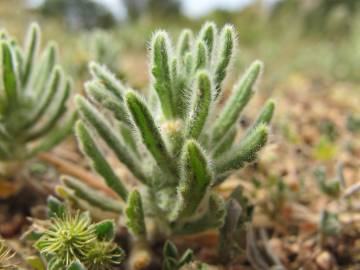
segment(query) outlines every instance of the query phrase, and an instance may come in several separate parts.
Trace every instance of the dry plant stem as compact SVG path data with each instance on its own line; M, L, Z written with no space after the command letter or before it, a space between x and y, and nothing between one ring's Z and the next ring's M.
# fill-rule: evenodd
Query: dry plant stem
M37 155L40 160L52 165L62 174L66 174L77 178L94 188L98 189L102 191L113 198L117 197L115 193L109 188L103 184L102 185L102 180L97 178L87 171L73 164L50 153L41 153Z

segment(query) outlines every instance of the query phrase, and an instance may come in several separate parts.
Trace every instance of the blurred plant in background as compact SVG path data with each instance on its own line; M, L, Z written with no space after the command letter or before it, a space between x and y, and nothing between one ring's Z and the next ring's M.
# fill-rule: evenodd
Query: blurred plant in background
M83 28L88 29L99 27L108 28L112 26L116 23L116 20L111 12L105 8L100 4L90 0L46 0L40 5L39 9L44 16L59 17L63 17L68 27L74 30L83 29Z
M36 24L32 24L27 33L24 48L5 31L0 32L0 51L1 55L0 72L0 88L1 92L0 99L0 157L3 177L11 176L17 172L18 166L13 167L14 163L21 163L35 156L41 152L49 150L63 140L71 131L76 114L67 114L67 101L70 95L72 84L71 79L65 75L61 67L58 63L57 45L51 41L40 54L41 38L40 27Z
M108 67L113 71L116 76L123 79L123 76L121 72L120 57L123 44L119 43L115 39L110 33L100 29L97 29L92 31L84 33L79 40L78 45L77 51L78 61L79 64L77 65L78 69L76 73L83 78L87 72L88 62L94 61L102 63Z

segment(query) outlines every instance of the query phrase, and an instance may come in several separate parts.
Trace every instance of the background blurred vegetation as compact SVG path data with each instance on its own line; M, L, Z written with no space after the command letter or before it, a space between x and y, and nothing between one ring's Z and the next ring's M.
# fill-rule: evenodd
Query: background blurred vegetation
M176 0L120 0L127 9L127 17L120 20L102 5L89 0L46 0L36 9L27 7L25 0L0 0L0 27L7 27L10 31L21 34L30 21L39 21L44 26L46 38L58 40L64 56L63 62L70 72L79 73L80 80L87 74L84 70L84 64L89 60L94 58L93 49L88 43L95 42L98 28L104 28L103 32L108 34L119 48L109 48L109 51L118 51L117 56L96 60L103 61L114 68L116 73L131 74L131 83L140 87L146 83L147 74L138 70L145 70L146 43L155 29L166 28L176 35L181 28L186 27L197 29L205 20L212 20L219 24L234 23L239 31L239 45L240 55L235 64L235 68L242 69L252 60L258 58L264 61L268 70L265 76L266 89L271 89L291 74L300 73L316 80L356 82L360 81L360 33L357 29L360 25L360 0L285 0L276 2L272 5L267 5L259 0L238 11L217 10L203 17L194 19L182 15L180 2ZM111 44L103 42L102 47Z

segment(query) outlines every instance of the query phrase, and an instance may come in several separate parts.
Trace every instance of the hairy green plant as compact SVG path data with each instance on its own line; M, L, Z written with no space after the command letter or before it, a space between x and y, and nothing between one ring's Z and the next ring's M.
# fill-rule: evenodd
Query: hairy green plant
M15 254L12 250L5 246L5 245L4 241L0 239L0 269L15 269L15 265L10 262L10 261L15 255Z
M150 51L150 71L152 79L150 86L150 93L147 99L119 82L105 67L93 62L89 65L93 79L85 84L87 99L81 96L75 98L81 120L76 124L76 134L81 150L90 160L94 169L126 204L124 212L128 229L138 239L149 238L146 224L151 221L155 223L158 231L165 235L198 233L208 229L221 227L224 223L225 211L225 203L221 196L215 192L215 187L222 183L232 173L255 159L257 153L266 143L269 131L268 125L272 117L274 109L274 101L268 101L257 117L253 125L238 138L239 129L238 122L241 113L255 92L255 85L262 70L262 63L256 60L235 85L224 105L220 101L224 93L224 82L235 53L236 34L232 26L226 24L219 33L215 24L206 23L196 38L190 30L183 30L175 49L165 31L158 31L153 35ZM64 185L76 194L77 198L86 200L91 204L106 210L119 209L106 196L84 185L78 180L64 177ZM139 187L131 192L129 184L116 173L107 160L96 138L100 138L138 181ZM96 200L88 194L96 194Z
M27 234L37 240L34 245L43 257L47 265L47 269L78 269L101 270L109 270L123 261L124 257L124 251L113 242L115 234L115 223L111 220L106 220L96 223L92 223L90 216L88 212L77 212L74 214L70 213L60 201L53 197L49 197L48 201L49 211L49 220L41 221L35 221L32 230ZM31 261L36 262L33 258Z
M50 42L43 51L40 51L41 41L41 32L39 26L34 23L29 27L26 37L25 43L23 47L5 31L0 31L0 161L18 161L28 159L40 152L48 150L57 144L70 132L75 120L75 114L70 115L61 121L67 110L66 103L70 94L72 82L70 78L66 76L58 62L57 46L54 42Z

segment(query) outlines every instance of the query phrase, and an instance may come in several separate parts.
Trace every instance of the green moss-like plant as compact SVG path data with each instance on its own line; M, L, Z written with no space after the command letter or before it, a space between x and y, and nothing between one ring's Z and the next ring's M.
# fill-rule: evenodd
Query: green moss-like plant
M32 157L40 152L48 150L57 144L70 132L75 119L75 114L65 116L67 109L67 102L71 89L71 79L64 74L63 70L59 64L56 44L52 42L48 43L44 50L40 51L41 41L41 32L39 26L33 22L29 28L26 36L25 45L21 46L16 40L5 31L0 31L0 161L4 162L11 161L22 161Z

